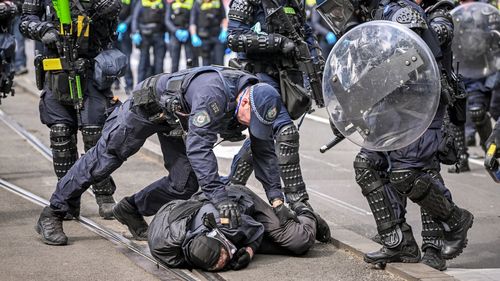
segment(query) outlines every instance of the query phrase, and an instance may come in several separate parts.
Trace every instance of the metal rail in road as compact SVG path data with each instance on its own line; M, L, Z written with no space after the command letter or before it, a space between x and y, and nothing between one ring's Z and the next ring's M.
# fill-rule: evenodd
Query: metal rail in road
M221 281L226 279L215 273L210 273L199 270L192 270L176 269L170 268L160 263L150 254L148 250L120 234L108 228L101 225L86 217L80 216L75 219L85 227L93 232L114 243L125 247L130 251L140 256L147 262L153 263L157 267L163 269L170 279L190 281L194 280L209 281ZM52 151L47 147L37 138L30 133L24 128L0 109L0 119L10 128L24 139L47 159L52 162ZM0 178L0 187L34 203L40 206L44 207L49 205L49 201L20 187Z

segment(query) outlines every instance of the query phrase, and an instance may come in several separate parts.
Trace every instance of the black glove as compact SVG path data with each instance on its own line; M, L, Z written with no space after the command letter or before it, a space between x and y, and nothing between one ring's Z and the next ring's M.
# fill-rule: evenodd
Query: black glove
M281 204L278 206L273 208L273 210L280 222L280 226L284 226L289 220L293 220L298 223L300 222L295 213L290 209L283 204Z
M217 204L217 209L218 209L221 220L221 224L228 226L230 228L235 228L241 225L241 218L240 211L239 211L237 203L236 203L229 199L227 199Z
M230 264L231 269L235 270L239 270L247 267L251 261L251 259L250 255L246 250L246 248L240 248L234 255L232 260Z
M55 29L51 28L46 31L42 37L41 40L42 43L48 46L54 46L59 40L59 34Z
M281 50L283 54L290 56L294 56L295 54L296 46L294 42L288 38L284 36L277 34L274 36L279 36Z

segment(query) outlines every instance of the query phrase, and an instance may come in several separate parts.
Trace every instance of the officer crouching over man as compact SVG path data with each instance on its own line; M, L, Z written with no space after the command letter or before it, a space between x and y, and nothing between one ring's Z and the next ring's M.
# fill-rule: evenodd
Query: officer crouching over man
M114 110L105 123L101 137L96 145L80 158L59 182L50 200L50 206L44 208L35 227L45 244L64 245L69 241L62 228L63 217L68 213L76 214L81 195L94 183L106 178L141 147L150 135L158 134L168 175L156 181L137 193L120 201L113 209L114 218L127 225L135 239L146 240L148 226L142 217L156 214L163 205L175 199L189 199L201 187L202 192L218 211L222 222L230 228L237 228L241 223L241 211L237 203L229 196L225 184L219 176L217 162L213 149L219 135L227 139L241 139L241 132L248 127L250 134L256 177L263 185L268 200L274 207L274 211L282 216L294 217L294 213L283 205L283 197L272 135L272 126L283 104L279 95L273 87L262 83L254 76L234 69L219 67L199 67L171 74L161 74L148 78L137 86L131 98ZM330 238L330 229L320 221L317 234L324 241ZM316 223L321 220L315 212L311 213ZM298 214L303 206L298 204L295 208Z

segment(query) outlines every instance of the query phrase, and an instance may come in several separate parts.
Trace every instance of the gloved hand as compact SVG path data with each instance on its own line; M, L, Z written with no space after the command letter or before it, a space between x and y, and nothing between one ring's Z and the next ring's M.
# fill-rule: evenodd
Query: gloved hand
M117 31L115 32L123 34L124 33L127 31L127 23L123 22L119 24L117 28Z
M141 44L142 40L142 35L141 37L140 33L135 33L134 35L133 33L132 40L133 44L137 47Z
M237 203L236 203L229 199L227 199L218 203L217 206L222 225L226 225L230 228L235 228L241 225L241 216Z
M187 30L183 29L178 29L175 33L176 38L181 42L183 43L186 42L189 37L189 32Z
M222 29L218 37L219 42L225 44L227 41L228 33L226 29Z
M299 221L296 214L290 209L282 203L282 204L279 205L275 207L273 207L273 210L280 222L280 226L284 226L289 220L293 220L298 223Z
M326 39L327 43L330 45L334 45L336 43L337 39L336 35L332 32L328 32L325 39Z
M193 34L191 37L191 42L193 46L193 47L198 48L196 47L201 47L202 45L202 41L200 37L196 34Z
M231 261L230 265L231 269L235 270L239 270L247 267L251 261L252 258L246 248L240 248L234 255L232 260Z
M48 29L44 34L41 39L41 42L46 45L53 45L59 41L59 33L54 29Z
M286 37L283 36L281 39L281 45L280 43L282 53L286 55L292 56L295 54L296 46L294 42Z
M167 32L165 32L164 35L164 42L167 44L171 43L170 42L170 34Z

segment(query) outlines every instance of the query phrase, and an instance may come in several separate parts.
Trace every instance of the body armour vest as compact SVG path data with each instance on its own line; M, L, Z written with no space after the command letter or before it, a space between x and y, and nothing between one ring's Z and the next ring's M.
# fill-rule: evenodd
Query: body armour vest
M221 0L205 0L200 3L200 11L199 16L197 20L197 31L198 35L202 38L206 38L219 35L221 27L220 26L222 21L224 17Z
M180 28L187 29L189 26L190 15L194 2L194 0L175 0L171 5L171 15L170 17L175 26Z

